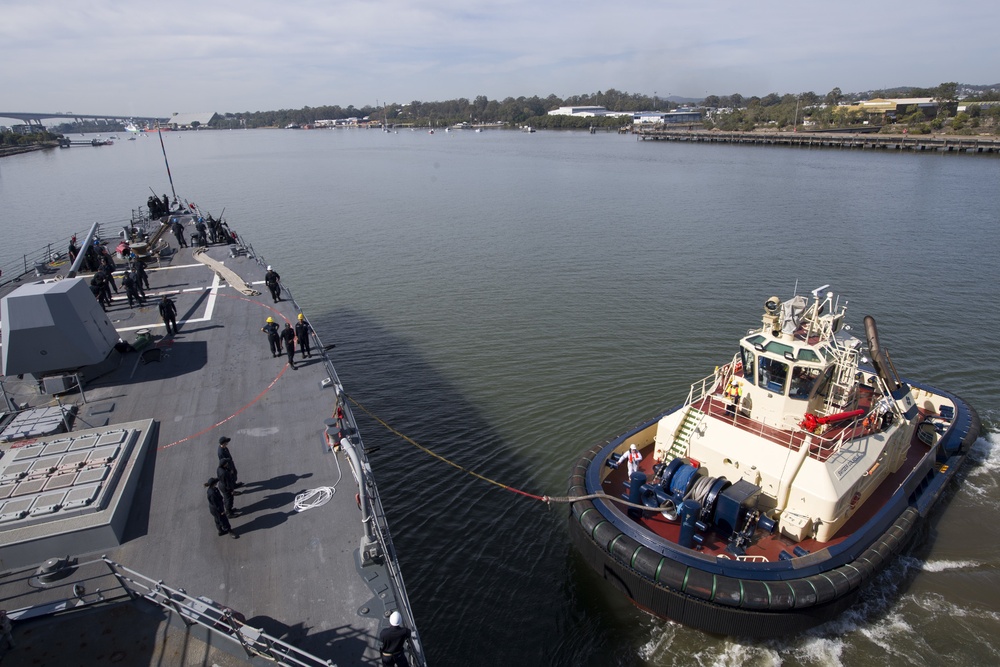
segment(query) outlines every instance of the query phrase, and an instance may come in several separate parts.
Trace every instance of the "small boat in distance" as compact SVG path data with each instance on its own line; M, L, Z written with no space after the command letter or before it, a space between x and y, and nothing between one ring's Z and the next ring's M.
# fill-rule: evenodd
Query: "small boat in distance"
M899 376L879 338L874 318L865 317L865 342L854 336L846 322L846 304L822 287L805 296L766 299L761 325L740 338L735 356L692 385L684 403L584 453L574 466L570 484L572 538L591 566L644 610L711 633L756 638L787 636L831 619L853 604L863 588L910 544L924 520L961 467L982 426L974 409L955 395ZM872 364L863 356L866 343Z

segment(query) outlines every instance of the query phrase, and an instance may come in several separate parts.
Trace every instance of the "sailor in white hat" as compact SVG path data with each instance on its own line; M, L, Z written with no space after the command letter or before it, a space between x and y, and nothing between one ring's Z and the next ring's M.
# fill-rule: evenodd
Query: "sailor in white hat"
M639 463L643 458L641 454L634 443L630 445L628 452L622 457L626 459L628 466L628 473L629 477L639 469Z
M410 638L411 631L402 624L401 614L397 611L393 611L389 618L390 625L382 630L379 637L380 641L381 664L386 667L410 667L405 650L406 640Z

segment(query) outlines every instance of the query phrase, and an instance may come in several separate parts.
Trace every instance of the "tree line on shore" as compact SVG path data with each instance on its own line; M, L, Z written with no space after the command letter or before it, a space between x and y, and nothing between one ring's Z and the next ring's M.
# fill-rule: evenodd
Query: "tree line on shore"
M508 97L502 100L490 100L485 96L430 102L390 103L357 107L336 105L277 110L218 114L211 124L211 128L226 129L298 126L311 125L321 120L367 119L371 123L399 126L442 127L464 122L472 124L558 128L617 127L632 124L629 118L599 117L550 116L547 111L564 106L601 106L615 112L666 111L678 108L678 103L661 97L608 89L604 91L561 98L552 93L546 97ZM947 131L970 134L987 131L1000 134L1000 106L978 106L969 102L1000 101L1000 86L968 87L950 81L933 88L901 88L860 93L844 93L837 87L824 95L808 92L745 97L739 94L709 95L701 101L690 100L707 110L703 127L745 131L761 127L787 128L805 123L818 129L861 125L866 121L883 120L843 104L875 97L923 97L938 100L937 109L928 116L928 109L914 106L895 118L896 123L903 123L913 132ZM53 128L61 132L106 132L124 130L112 124L88 126L66 124ZM959 94L968 108L963 114L957 112Z
M328 106L222 114L212 123L213 127L227 128L250 127L284 127L289 124L308 125L317 121L357 118L380 124L428 127L440 127L461 123L558 128L617 127L632 123L628 118L600 117L549 116L548 111L564 106L601 106L614 112L667 111L678 108L678 102L660 97L608 89L604 91L561 98L553 94L543 98L536 96L491 100L482 94L471 100L464 98L434 102L387 103L382 105L357 107ZM770 126L785 127L807 121L819 127L839 127L864 123L865 114L842 107L843 103L878 97L928 97L939 101L939 112L932 118L916 107L897 120L914 126L914 131L940 131L947 125L970 133L983 125L1000 128L1000 112L995 108L981 108L974 106L956 121L948 122L955 114L960 85L949 81L933 88L898 88L879 92L847 93L836 87L824 96L811 92L780 95L772 93L765 96L713 95L690 103L712 110L725 110L712 113L705 126L731 130ZM1000 89L994 85L977 89L962 88L963 102L1000 101Z

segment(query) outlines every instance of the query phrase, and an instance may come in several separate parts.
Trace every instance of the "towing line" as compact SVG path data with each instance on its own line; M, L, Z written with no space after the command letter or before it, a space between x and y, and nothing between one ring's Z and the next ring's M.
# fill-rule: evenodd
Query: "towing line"
M596 499L613 502L620 505L649 511L649 507L641 504L631 503L624 499L615 497L604 493L594 493L577 496L559 496L537 495L516 488L485 476L467 468L443 456L420 444L392 426L345 392L345 396L357 407L389 431L426 454L475 478L503 489L507 491L549 504L556 503L562 503L567 504L579 501Z

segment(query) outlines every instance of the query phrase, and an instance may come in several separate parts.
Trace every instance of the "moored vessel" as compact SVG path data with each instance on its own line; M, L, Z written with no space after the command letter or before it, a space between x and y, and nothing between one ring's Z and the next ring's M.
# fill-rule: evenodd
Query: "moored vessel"
M72 237L69 253L51 250L67 244L59 240L25 259L24 273L5 271L0 285L3 342L2 413L0 417L0 591L17 639L16 660L38 664L101 664L109 659L126 664L168 664L182 654L209 664L261 664L314 665L374 663L381 659L379 637L395 613L412 633L407 651L411 664L426 663L370 462L330 351L284 282L263 298L267 261L226 223L185 202L155 216L140 208L118 225L97 225ZM211 517L205 494L221 468L223 442L238 466L238 489L229 497L226 522ZM307 325L290 351L275 354L261 328L266 320ZM173 302L176 318L169 326L158 304ZM149 619L164 639L149 643ZM147 280L135 284L140 266Z
M830 619L851 605L868 583L910 544L949 482L953 480L981 429L975 409L953 394L900 376L879 340L874 318L865 317L865 341L854 336L846 322L847 307L824 286L806 296L766 300L761 324L740 339L738 352L710 375L692 384L685 402L605 443L592 447L576 462L570 483L572 539L591 566L638 605L652 613L711 633L761 638L797 633Z

